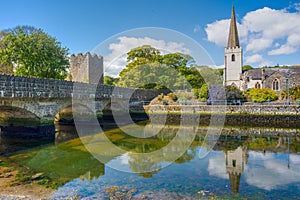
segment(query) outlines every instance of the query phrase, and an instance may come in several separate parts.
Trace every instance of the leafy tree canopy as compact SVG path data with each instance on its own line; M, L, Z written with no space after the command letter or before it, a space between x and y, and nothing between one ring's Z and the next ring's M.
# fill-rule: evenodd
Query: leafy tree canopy
M164 88L171 86L172 89L189 90L193 88L201 88L204 82L203 74L207 75L208 79L206 80L212 80L216 79L215 76L220 77L218 71L210 71L208 67L202 67L192 66L195 62L193 58L189 55L180 53L172 53L161 55L160 51L148 45L144 45L133 49L127 53L127 61L128 63L125 68L121 71L120 75L120 79L117 85L124 87L135 87L159 89ZM213 79L211 75L215 75Z
M126 66L120 73L120 77L124 76L125 74L129 72L137 66L144 65L144 64L159 63L158 60L160 60L160 52L156 49L152 47L149 45L145 45L138 47L131 50L127 53L127 60L128 64Z
M209 97L209 92L207 84L203 84L200 89L194 89L193 92L195 97L201 101L206 101Z
M294 86L290 88L289 91L290 99L293 100L300 100L300 86ZM288 95L288 91L286 90L284 90L280 95L282 99L287 99Z
M104 76L104 84L108 85L112 85L113 86L118 82L119 78L116 78L108 76Z
M244 65L242 68L243 71L247 71L253 69L253 67L249 65Z
M245 98L242 91L238 89L235 85L229 85L231 86L226 86L225 88L226 96L227 100L244 100Z
M13 29L7 31L2 38L1 43L2 48L0 48L0 63L4 65L13 65L15 68L15 74L17 75L35 77L53 78L58 79L64 79L67 75L67 71L69 64L67 54L68 56L68 50L66 47L62 47L60 42L57 41L56 38L50 36L46 33L39 29L29 26L20 26Z
M224 73L224 68L221 68L217 69L217 70L219 74L219 75L223 77Z

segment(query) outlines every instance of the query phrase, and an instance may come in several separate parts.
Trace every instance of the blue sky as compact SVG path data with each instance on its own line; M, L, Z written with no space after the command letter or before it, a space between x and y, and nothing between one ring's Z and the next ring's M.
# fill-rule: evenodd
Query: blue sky
M244 52L244 64L249 64L255 67L266 65L300 64L300 1L276 0L259 0L255 1L243 0L236 1L218 0L207 1L203 0L153 0L149 1L143 0L89 0L85 1L69 0L11 0L9 1L1 1L0 24L0 30L14 27L18 25L31 25L41 29L60 40L62 44L70 49L70 53L74 53L91 51L98 45L112 36L131 29L146 27L160 27L174 30L184 34L193 39L203 47L211 57L216 66L223 66L224 48L227 41L227 26L230 16L232 3L234 3L239 29L240 39ZM126 40L127 43L133 40Z

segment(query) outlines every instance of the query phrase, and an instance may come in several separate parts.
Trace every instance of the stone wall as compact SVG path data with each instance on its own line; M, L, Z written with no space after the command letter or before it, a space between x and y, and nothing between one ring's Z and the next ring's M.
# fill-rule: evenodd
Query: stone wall
M126 100L130 99L132 101L147 101L151 100L155 97L161 93L167 94L169 92L166 90L155 90L137 89L116 87L107 85L99 85L68 81L38 78L32 78L16 76L4 75L0 75L0 98L36 98L40 99L57 98L70 98L74 97L76 99L95 99L97 100L113 98Z
M176 114L168 113L167 115L166 124L177 124L190 125L194 125L198 123L202 126L209 126L215 124L217 119L220 127L222 122L224 126L235 126L258 127L271 127L292 128L298 128L299 130L299 125L300 115L290 115L292 116L284 115L260 115L238 114L226 114L226 116L217 114L213 115L205 113L191 114L186 114L184 113L180 114ZM164 122L166 116L161 113L149 113L149 118L152 123L159 123ZM214 120L211 120L212 115Z
M148 112L166 112L179 111L184 110L184 112L195 113L199 112L200 113L215 113L238 114L248 114L281 115L289 114L296 115L300 115L300 105L245 105L240 106L236 105L230 105L226 106L222 105L213 105L215 106L207 105L190 105L192 106L187 105L183 106L179 105L170 105L166 106L160 105L154 105L152 106L146 106L145 109L150 111Z
M167 123L173 124L177 124L181 123L186 124L194 124L197 119L200 125L204 125L209 126L211 122L211 116L214 115L214 119L220 117L220 120L224 120L224 115L226 114L224 125L231 126L241 126L274 127L299 128L300 114L300 105L279 106L273 105L268 106L266 105L253 105L231 106L224 106L218 105L212 106L206 105L182 106L165 106L162 105L158 106L145 106L145 109L148 111L151 121L155 123L156 122L158 123L164 120L166 113L167 115ZM183 118L186 121L181 122Z

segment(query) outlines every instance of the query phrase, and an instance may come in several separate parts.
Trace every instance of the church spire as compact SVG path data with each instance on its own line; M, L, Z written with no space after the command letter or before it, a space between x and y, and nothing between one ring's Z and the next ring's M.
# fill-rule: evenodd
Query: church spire
M232 48L241 46L239 44L238 32L236 22L234 7L234 5L232 5L232 10L231 17L230 28L228 42L227 48Z

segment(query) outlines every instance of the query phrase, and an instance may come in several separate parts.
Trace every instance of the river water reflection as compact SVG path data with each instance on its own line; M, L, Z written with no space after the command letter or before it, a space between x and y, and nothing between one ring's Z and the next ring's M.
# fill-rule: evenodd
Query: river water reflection
M300 144L299 129L272 129L236 127L224 128L220 137L212 135L205 138L207 127L185 127L185 132L180 134L189 134L189 132L197 132L189 147L184 147L184 142L179 144L174 148L168 149L169 153L162 157L139 157L136 153L152 152L164 147L178 136L179 126L169 126L154 125L152 129L160 129L159 133L155 136L149 138L139 139L127 135L119 129L112 129L105 132L105 136L115 145L127 153L110 152L102 138L104 133L95 134L81 138L77 138L76 130L70 126L57 126L56 140L50 144L12 153L9 157L15 162L28 167L37 173L41 172L50 179L61 185L56 192L52 194L52 198L64 198L78 195L82 198L103 198L107 195L106 188L113 186L119 186L121 190L128 190L136 187L135 197L140 198L144 196L150 199L181 199L185 197L196 199L203 198L209 195L216 195L221 198L235 196L249 198L265 199L300 198ZM95 152L91 152L83 143L92 138L97 140L92 140L98 154L105 158L105 162L100 162L95 157ZM181 156L173 162L172 151L176 152L184 149ZM211 147L212 151L203 158L199 158L199 151L208 151ZM122 169L133 173L123 172L115 169ZM87 127L88 130L94 127Z

